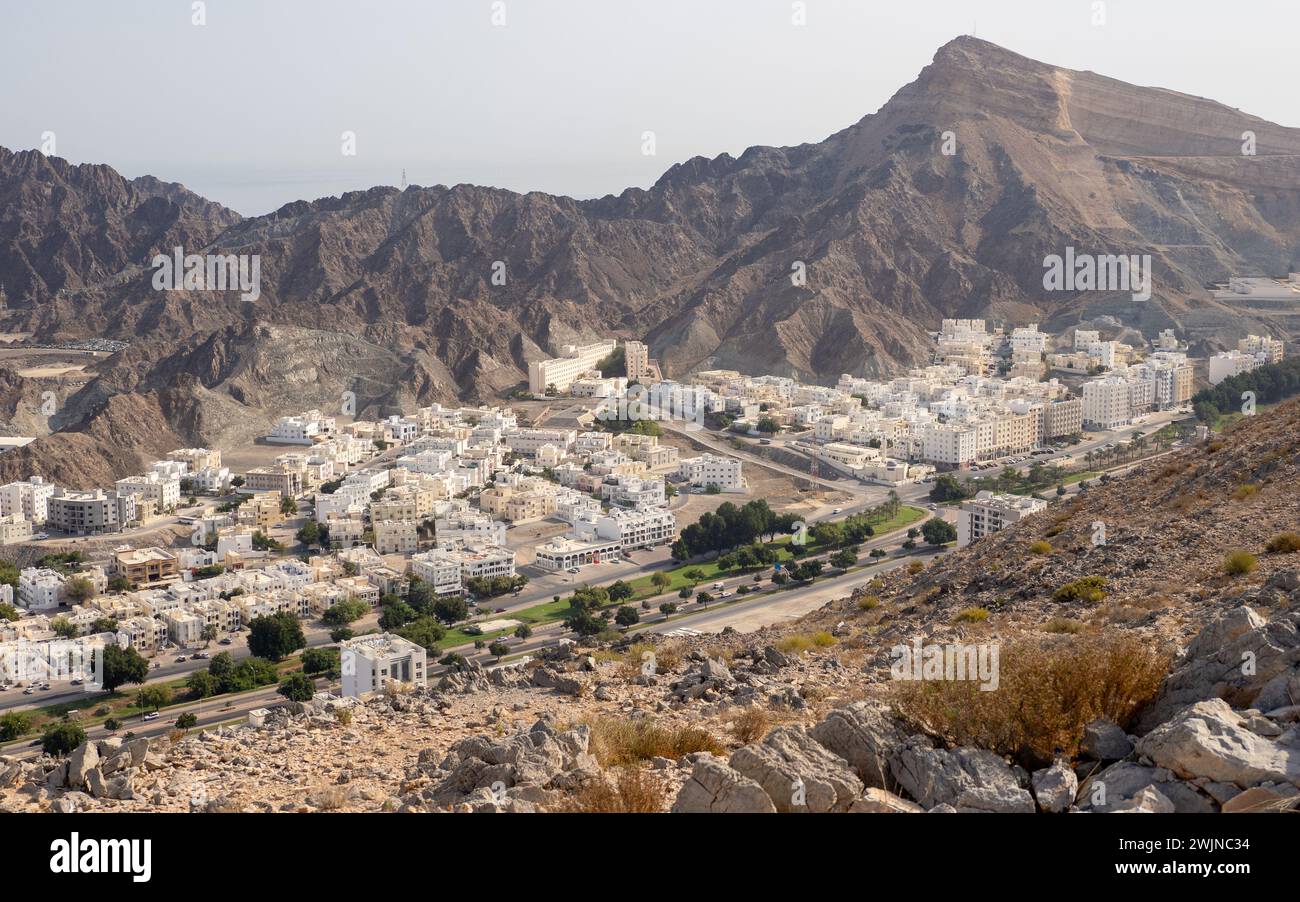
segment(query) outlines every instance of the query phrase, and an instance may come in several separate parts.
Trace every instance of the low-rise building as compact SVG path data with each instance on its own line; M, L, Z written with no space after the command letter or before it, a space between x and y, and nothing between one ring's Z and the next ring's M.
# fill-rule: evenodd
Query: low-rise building
M1047 502L1040 499L1010 494L998 494L988 491L981 491L974 498L963 502L959 514L957 547L964 547L970 543L1000 530L1046 508Z
M381 633L346 640L341 643L342 694L346 697L359 697L368 693L382 690L385 684L392 682L424 687L426 683L426 652L424 647L391 633Z

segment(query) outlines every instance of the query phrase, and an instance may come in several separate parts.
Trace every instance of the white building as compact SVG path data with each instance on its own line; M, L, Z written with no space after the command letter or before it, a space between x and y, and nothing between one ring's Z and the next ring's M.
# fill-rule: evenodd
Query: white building
M1209 358L1208 365L1208 380L1211 385L1217 385L1226 379L1252 371L1261 365L1262 358L1256 355L1244 353L1238 350L1231 350L1216 354Z
M382 690L385 684L392 682L424 687L426 683L426 653L425 648L389 632L350 639L341 643L342 694L346 697L359 697L367 693Z
M678 467L678 476L695 486L702 487L713 485L724 491L743 491L746 486L742 473L742 465L740 459L707 454L697 457L680 460Z
M271 443L313 445L316 437L333 433L335 429L335 418L323 416L320 411L314 409L298 415L282 417L276 422L266 440Z
M957 547L961 548L980 538L998 531L1047 507L1047 502L1043 500L1010 494L998 494L988 491L981 491L972 499L963 502L959 514Z
M1083 385L1083 424L1085 428L1107 431L1116 429L1132 422L1133 415L1131 390L1128 381L1118 376L1112 376L1093 380Z
M46 483L40 476L34 476L25 481L9 483L0 488L0 516L20 515L31 523L39 525L46 522L48 510L48 499L53 495L55 488L54 484Z
M419 550L419 540L417 530L418 524L416 520L385 520L375 521L372 525L375 538L375 547L379 554L413 554Z
M580 346L565 346L560 357L534 361L529 363L529 390L535 394L545 393L550 387L559 392L567 391L573 382L595 368L600 361L611 354L618 345L612 338L591 344Z
M42 611L56 608L62 602L65 579L58 571L42 568L26 568L20 571L18 585L18 604L29 611Z
M642 382L649 373L649 347L643 343L638 341L624 341L624 350L626 378L633 381Z

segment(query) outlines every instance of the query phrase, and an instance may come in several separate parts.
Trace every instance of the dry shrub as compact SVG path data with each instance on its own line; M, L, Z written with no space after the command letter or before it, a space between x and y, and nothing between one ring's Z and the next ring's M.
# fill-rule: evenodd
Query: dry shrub
M835 637L825 630L812 633L794 634L783 638L776 643L778 649L785 653L801 654L813 648L820 647L829 647L836 643Z
M1245 500L1255 496L1259 493L1259 486L1252 483L1245 483L1236 487L1231 496L1234 500Z
M1300 534L1292 532L1283 532L1270 539L1265 547L1269 553L1279 554L1284 553L1294 553L1300 551Z
M340 725L347 726L351 724L353 719L353 713L351 709L346 707L339 706L334 708L334 715L336 720Z
M656 673L662 675L674 671L681 664L681 650L679 644L670 642L657 644L650 642L637 642L622 652L610 654L608 659L621 661L621 674L629 679L633 679L641 673L645 662L650 659L645 656L653 655Z
M876 595L873 594L869 595L865 595L858 599L857 606L860 610L867 611L875 609L881 604L881 599Z
M990 612L985 607L969 607L956 614L953 619L954 623L978 623L987 620Z
M1032 542L1029 546L1029 550L1031 554L1038 555L1047 555L1052 553L1053 549L1050 543L1044 540L1039 540Z
M1066 618L1058 618L1049 619L1042 627L1044 632L1055 634L1076 634L1084 630L1085 625L1079 621Z
M979 681L896 681L892 690L896 709L915 726L956 746L974 746L1013 756L1029 766L1050 762L1058 748L1068 755L1076 754L1086 723L1102 717L1127 727L1140 706L1152 698L1170 666L1170 655L1135 637L1083 635L1019 639L1000 648L998 688L981 692Z
M722 743L708 731L696 727L672 728L660 726L649 718L627 719L604 717L584 721L591 729L590 751L603 766L618 766L638 763L657 757L676 759L687 754L704 751L719 755L726 754Z
M579 791L570 796L560 810L569 813L600 813L611 814L634 813L661 813L667 806L667 794L661 781L654 774L639 768L628 767L619 769L616 779L612 781L604 774L588 781Z
M1224 572L1229 575L1246 575L1256 569L1258 561L1254 555L1244 550L1235 550L1225 556L1223 567Z
M766 735L772 725L772 715L765 709L754 706L749 706L739 713L731 724L731 730L736 739L743 744L748 744L759 741Z

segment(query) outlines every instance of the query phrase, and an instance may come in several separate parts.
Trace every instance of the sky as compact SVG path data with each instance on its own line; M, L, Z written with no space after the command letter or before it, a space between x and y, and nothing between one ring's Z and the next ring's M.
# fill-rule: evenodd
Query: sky
M421 185L470 183L588 198L652 184L671 165L697 155L740 154L748 146L816 142L875 111L922 69L945 41L971 33L1038 60L1210 98L1284 125L1300 126L1298 0L928 0L256 0L206 0L199 25L194 0L0 0L0 147L42 150L52 132L55 154L74 162L107 163L128 177L149 174L180 183L245 215L261 215L289 202L402 182ZM344 132L355 135L355 154L344 154Z

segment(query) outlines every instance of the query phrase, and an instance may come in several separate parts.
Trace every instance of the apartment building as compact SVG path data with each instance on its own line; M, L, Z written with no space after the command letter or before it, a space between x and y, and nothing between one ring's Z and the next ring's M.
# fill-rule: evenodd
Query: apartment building
M521 429L503 436L505 444L512 452L531 457L535 455L540 448L546 445L552 445L566 452L574 445L577 435L576 430L552 429Z
M535 565L542 569L552 571L563 571L618 558L622 549L621 542L617 539L555 537L546 543L537 547L535 554Z
M616 508L605 514L593 514L580 516L575 524L572 537L580 541L591 541L599 539L617 541L621 550L627 550L655 545L673 541L677 534L675 514L665 509L639 511Z
M19 514L0 516L0 545L6 545L27 541L32 537L32 524Z
M372 522L376 550L381 554L413 554L419 550L418 523L412 518L402 520L378 520Z
M1239 352L1263 358L1263 363L1270 364L1280 363L1284 356L1284 345L1283 341L1264 336L1249 335L1245 338L1240 340L1237 348Z
M981 491L972 499L962 502L959 514L957 547L964 547L972 542L1006 527L1046 508L1048 503L1043 500L1010 494L998 494L988 491Z
M1262 357L1245 353L1238 350L1217 353L1208 359L1208 377L1210 385L1217 385L1226 379L1252 371L1261 365Z
M179 568L176 556L160 548L149 547L140 549L120 548L115 551L113 558L113 568L116 575L124 577L134 588L146 584L179 578Z
M20 571L18 583L18 605L29 611L45 611L58 607L63 600L65 577L56 571L44 568L25 568Z
M166 456L169 460L181 462L187 465L187 473L194 473L200 470L221 468L221 450L212 450L204 448L191 448L189 449L179 449L169 452Z
M9 483L0 488L0 515L6 516L17 515L34 524L39 525L46 522L48 515L48 501L55 491L55 485L45 482L40 476L34 476L27 480Z
M434 550L413 555L410 562L410 571L412 576L429 585L434 593L441 596L457 595L464 591L461 576L461 564L459 558L443 550Z
M642 342L629 340L624 342L624 355L626 375L628 380L642 382L649 374L649 347Z
M926 426L922 434L923 449L921 454L925 460L958 468L966 467L976 459L977 439L976 430L972 425L963 423L933 423Z
M1081 433L1083 428L1083 402L1081 398L1071 398L1052 401L1042 406L1042 417L1043 421L1042 434L1044 441L1051 440Z
M1133 414L1131 402L1131 393L1128 381L1118 376L1112 376L1086 382L1083 387L1082 410L1082 419L1084 428L1107 431L1119 428L1132 422Z
M269 443L313 445L317 438L332 434L335 430L335 418L323 416L320 411L314 409L298 415L282 417L275 423L266 439Z
M154 503L154 509L158 512L173 510L178 506L180 499L180 477L176 475L165 475L155 471L143 475L127 477L116 481L115 488L119 494L133 494Z
M394 634L382 633L349 639L341 643L342 696L354 698L382 690L386 683L410 684L422 688L426 683L426 652L424 648Z
M638 510L645 510L663 506L666 502L666 493L664 480L656 478L644 478L637 476L619 476L605 481L601 486L602 496L613 504Z
M563 347L561 357L532 361L529 365L529 390L536 394L544 393L551 389L560 392L567 391L574 381L593 370L599 362L612 353L618 345L612 338L581 346L570 345Z
M743 491L747 486L742 474L742 464L739 459L706 454L697 457L680 460L677 475L694 486L701 487L714 485L724 491Z
M134 522L137 516L135 498L132 493L106 492L100 489L88 492L75 492L58 488L48 499L48 525L68 533L83 535L120 531L124 524Z
M295 497L303 492L303 483L304 471L280 465L268 467L253 467L244 473L245 483L239 488L242 493L265 492L273 492L285 497Z
M216 495L223 494L229 490L232 474L228 467L209 467L190 472L188 477L193 491L205 494Z

